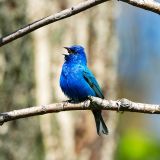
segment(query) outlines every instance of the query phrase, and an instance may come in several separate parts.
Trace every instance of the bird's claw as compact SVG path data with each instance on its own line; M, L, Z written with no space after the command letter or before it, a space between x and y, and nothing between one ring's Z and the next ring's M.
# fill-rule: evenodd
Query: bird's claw
M125 112L121 110L121 106L117 101L118 111L116 111L122 113Z

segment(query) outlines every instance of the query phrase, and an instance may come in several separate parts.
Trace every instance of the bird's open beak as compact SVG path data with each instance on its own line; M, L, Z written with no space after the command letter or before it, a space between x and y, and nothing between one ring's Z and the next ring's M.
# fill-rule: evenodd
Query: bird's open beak
M64 53L62 53L62 55L67 56L70 54L67 52Z
M71 49L68 47L64 47L68 52L69 54L72 53Z

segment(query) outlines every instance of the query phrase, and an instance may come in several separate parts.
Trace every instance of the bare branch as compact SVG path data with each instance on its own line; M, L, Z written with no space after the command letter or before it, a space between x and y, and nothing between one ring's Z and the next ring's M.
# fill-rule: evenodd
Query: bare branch
M153 0L119 0L125 2L132 5L146 10L151 11L155 13L160 14L160 3Z
M35 30L51 23L53 23L57 21L61 20L74 15L79 13L90 8L106 1L108 0L88 0L83 2L82 2L76 5L62 11L53 15L51 15L47 17L34 22L8 35L4 37L0 38L0 47L8 43L25 35Z
M3 113L0 113L0 123L2 126L4 122L10 121L22 118L40 115L51 113L54 113L62 111L84 110L91 110L95 109L119 111L137 112L140 113L159 114L160 114L160 105L147 104L141 103L137 103L130 101L126 99L116 100L118 101L107 100L95 97L89 97L90 100L85 101L80 103L67 103L69 102L56 103L48 105L44 105L38 106L22 109L12 111Z
M69 8L62 11L53 15L51 15L47 17L36 21L23 27L12 33L6 36L0 38L0 47L21 37L33 31L51 23L67 18L86 10L90 8L105 2L110 0L87 0ZM122 1L137 7L154 12L155 13L160 14L160 3L156 2L152 0L120 0Z

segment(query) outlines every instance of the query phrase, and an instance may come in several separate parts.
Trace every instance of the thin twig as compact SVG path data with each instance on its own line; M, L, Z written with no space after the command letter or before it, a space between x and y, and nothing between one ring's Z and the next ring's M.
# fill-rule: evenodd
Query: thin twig
M0 123L2 126L4 122L10 121L22 118L40 115L51 113L54 113L64 111L84 110L88 110L99 109L104 110L121 111L136 112L141 113L156 114L160 114L160 105L147 104L141 103L137 103L130 101L126 99L116 100L118 101L107 100L95 97L90 97L89 100L79 103L69 103L67 102L57 103L46 105L37 106L28 108L11 111L10 112L0 113ZM95 104L97 105L92 105Z
M0 38L0 47L21 37L33 31L51 23L67 18L84 11L90 8L105 2L110 0L87 0L69 8L62 11L53 15L51 15L45 18L43 18L25 26L10 34L6 36ZM119 0L125 2L134 6L148 10L158 14L160 14L160 3L157 2L153 0Z

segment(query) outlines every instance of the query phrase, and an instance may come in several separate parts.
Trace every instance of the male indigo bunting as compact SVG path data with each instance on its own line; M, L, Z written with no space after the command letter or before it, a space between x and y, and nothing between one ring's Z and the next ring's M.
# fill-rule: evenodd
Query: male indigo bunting
M70 47L64 47L69 52L64 54L65 61L62 68L60 79L60 86L65 95L71 99L72 101L79 102L86 100L89 96L95 96L97 97L104 98L104 97L100 88L94 76L87 66L87 61L85 52L83 47L79 45L74 45ZM101 114L101 110L92 110L95 119L97 131L98 135L102 134L108 134L108 130L105 124Z

